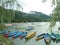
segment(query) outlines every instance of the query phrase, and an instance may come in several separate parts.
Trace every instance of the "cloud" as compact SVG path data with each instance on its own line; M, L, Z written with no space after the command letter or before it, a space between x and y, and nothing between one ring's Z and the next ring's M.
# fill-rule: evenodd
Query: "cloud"
M21 6L23 6L23 10L24 12L28 12L34 10L32 11L37 11L42 12L46 14L50 14L52 12L53 8L51 6L51 1L50 0L46 1L48 2L42 3L42 0L23 0L21 1L23 5Z

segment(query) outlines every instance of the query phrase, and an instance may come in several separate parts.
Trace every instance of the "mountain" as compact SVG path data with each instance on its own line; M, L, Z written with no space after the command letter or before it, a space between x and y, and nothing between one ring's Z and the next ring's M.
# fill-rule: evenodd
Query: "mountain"
M26 13L21 11L13 10L13 11L15 11L15 16L14 19L12 20L12 22L47 22L47 21L50 21L51 18L51 16L49 16L41 12L37 12L37 11L31 11L30 13ZM1 12L2 8L5 10L3 12L5 12L4 14L8 17L10 16L6 12L8 12L8 11L12 11L12 9L6 9L0 6L0 12ZM6 18L4 18L5 23L6 22ZM0 14L0 17L1 17L1 14ZM6 14L5 14L6 13ZM13 13L12 14L13 14ZM9 18L8 19L9 19Z
M31 11L30 13L27 13L19 11L15 11L15 19L14 17L13 22L44 22L49 21L51 17L43 13L35 11Z

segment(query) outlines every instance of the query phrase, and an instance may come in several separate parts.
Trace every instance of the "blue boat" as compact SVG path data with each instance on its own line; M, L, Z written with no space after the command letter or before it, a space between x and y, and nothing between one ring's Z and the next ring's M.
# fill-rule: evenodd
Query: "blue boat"
M50 37L54 42L56 39L56 34L54 34L53 31L50 35Z
M2 30L1 32L0 30L0 34L3 34Z
M41 34L36 37L39 37L45 35L45 33Z
M25 29L28 30L32 30L34 28L29 26Z
M20 37L21 39L25 37L28 33L26 32L22 32L22 35Z
M46 32L44 36L44 40L46 44L47 45L48 44L49 45L51 42L50 35L47 33Z
M7 30L4 30L3 33L5 35L11 32Z
M55 34L56 36L56 41L54 42L59 43L60 41L60 34Z
M13 39L18 37L22 35L22 32L18 32L16 35L12 36Z
M15 31L13 32L8 33L10 34L8 34L4 36L10 37L17 34L18 32L19 31Z

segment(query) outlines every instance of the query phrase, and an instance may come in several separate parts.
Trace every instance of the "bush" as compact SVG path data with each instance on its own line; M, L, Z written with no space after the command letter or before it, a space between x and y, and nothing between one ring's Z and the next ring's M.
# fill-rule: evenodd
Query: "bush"
M6 27L4 24L0 24L0 31L7 29L7 25Z

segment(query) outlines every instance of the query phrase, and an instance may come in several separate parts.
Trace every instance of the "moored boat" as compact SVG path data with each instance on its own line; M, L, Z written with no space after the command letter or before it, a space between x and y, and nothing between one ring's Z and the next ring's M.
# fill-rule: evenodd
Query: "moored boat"
M50 37L48 33L47 32L44 36L44 40L46 44L46 45L51 43L51 41Z
M27 35L25 38L25 39L29 39L35 36L36 32L30 32L32 33L28 34Z
M13 31L15 32L11 32L4 36L9 37L16 35L18 32L19 31Z
M18 32L16 35L12 36L13 39L21 36L22 34L22 32Z
M30 26L29 26L25 29L28 30L32 30L34 28Z
M38 41L44 38L45 33L38 35L35 40Z
M56 41L56 34L52 33L50 34L50 38L54 41Z
M11 32L8 30L3 30L3 34L6 35Z
M38 41L44 38L45 37L42 36L38 37L34 40Z
M39 37L45 35L45 33L41 34L36 37Z
M25 35L29 34L27 32L23 32L21 36L20 37L21 39L25 37L27 36Z
M1 32L0 30L0 34L3 34L2 30Z

